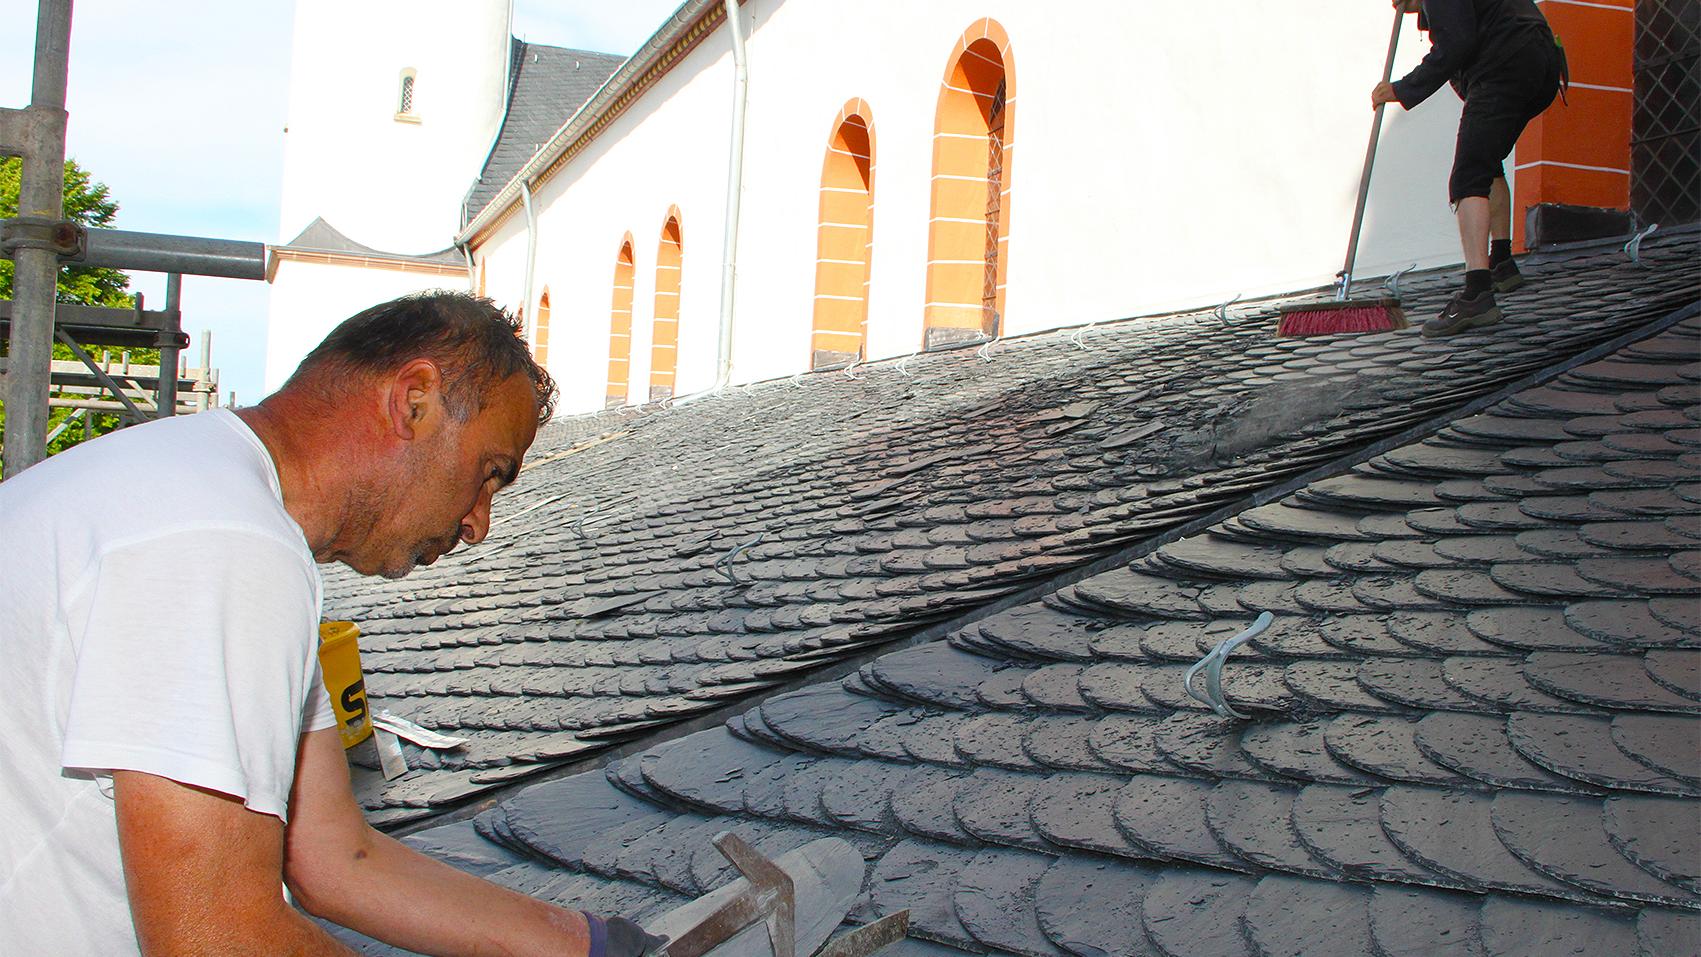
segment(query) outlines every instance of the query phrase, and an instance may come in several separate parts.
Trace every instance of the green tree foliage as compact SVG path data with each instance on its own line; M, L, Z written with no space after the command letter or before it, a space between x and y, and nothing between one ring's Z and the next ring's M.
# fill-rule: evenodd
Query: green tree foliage
M59 271L56 298L61 302L110 307L131 308L135 297L128 291L129 277L120 270L82 266L66 266ZM97 181L73 160L67 160L64 167L65 216L85 227L112 227L120 207L105 184ZM22 165L17 157L0 158L0 219L15 217L18 212ZM81 442L86 435L103 433L119 426L119 416L86 411L88 429L76 423L49 444L49 455ZM0 299L13 299L14 263L0 258ZM158 364L158 351L150 349L131 349L130 358L135 364ZM73 409L50 409L49 431L72 414ZM53 346L54 360L75 360L70 348L56 341ZM0 400L0 442L4 434L4 404ZM0 355L5 354L7 342L0 337ZM94 358L100 358L97 346Z

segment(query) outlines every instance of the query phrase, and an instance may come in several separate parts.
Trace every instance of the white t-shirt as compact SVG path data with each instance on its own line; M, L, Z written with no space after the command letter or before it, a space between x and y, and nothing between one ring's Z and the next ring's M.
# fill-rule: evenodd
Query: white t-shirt
M0 484L0 954L118 954L138 951L123 879L109 770L136 770L238 796L249 809L285 819L300 734L335 724L316 659L322 580L302 532L284 508L276 469L260 439L230 411L217 410L135 426L72 449Z

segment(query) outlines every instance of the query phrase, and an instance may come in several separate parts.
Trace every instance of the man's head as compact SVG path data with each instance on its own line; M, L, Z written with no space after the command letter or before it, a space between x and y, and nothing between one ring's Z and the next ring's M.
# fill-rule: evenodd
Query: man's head
M361 573L401 577L420 564L429 564L461 542L477 543L488 531L491 496L514 479L539 425L552 414L556 386L520 340L518 322L487 299L441 291L411 295L372 307L341 323L303 362L275 398L303 409L322 409L320 427L337 430L333 446L353 448L332 527L314 550L321 561L341 560Z

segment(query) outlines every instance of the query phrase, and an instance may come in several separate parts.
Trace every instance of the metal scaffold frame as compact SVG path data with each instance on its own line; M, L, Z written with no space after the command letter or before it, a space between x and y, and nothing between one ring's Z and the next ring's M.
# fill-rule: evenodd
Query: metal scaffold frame
M104 392L110 392L130 422L171 415L179 411L180 353L189 343L181 328L181 280L183 275L264 280L265 246L259 243L83 227L64 218L63 174L67 114L65 110L72 0L39 0L31 103L24 109L0 108L0 154L21 157L22 176L17 217L0 221L0 256L15 262L13 301L0 301L0 323L8 338L4 394L7 423L2 478L15 475L46 458L48 408L56 403L104 409L103 400L51 399L54 339L66 344ZM166 309L145 311L139 295L133 310L56 303L58 271L67 264L167 273ZM122 385L84 349L85 345L158 347L161 361L153 376L129 375ZM207 380L208 353L204 341L200 384Z

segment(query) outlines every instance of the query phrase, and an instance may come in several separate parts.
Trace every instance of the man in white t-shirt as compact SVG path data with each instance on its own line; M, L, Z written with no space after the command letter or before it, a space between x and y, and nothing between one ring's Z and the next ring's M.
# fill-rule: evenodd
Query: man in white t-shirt
M362 573L397 577L487 533L491 497L514 479L539 423L550 416L555 387L516 335L515 321L484 299L435 292L378 305L344 322L310 355L283 388L256 407L156 421L89 442L0 483L0 899L0 954L348 953L284 899L281 883L309 913L424 953L525 953L633 957L655 942L625 920L591 917L515 894L421 855L367 826L357 805L315 655L322 587L316 562L342 561Z

